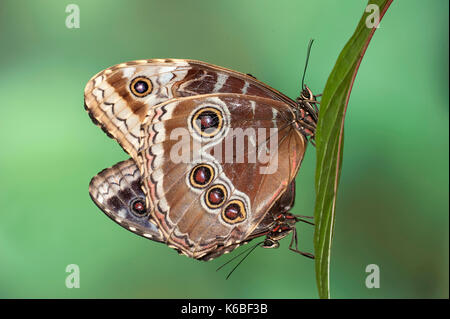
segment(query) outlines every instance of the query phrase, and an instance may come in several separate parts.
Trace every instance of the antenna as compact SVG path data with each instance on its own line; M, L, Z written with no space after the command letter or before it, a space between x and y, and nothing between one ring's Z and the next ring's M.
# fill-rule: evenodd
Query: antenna
M312 45L314 40L312 39L310 39L307 50L306 62L305 63L304 72L302 78L302 91L304 88L304 80L307 68L310 55Z
M240 256L246 253L247 253L239 262L230 272L227 276L226 279L228 279L231 275L244 260L248 257L250 253L254 251L254 249L261 245L264 241L262 241L246 249L242 252L232 258L215 270L217 271L223 268L223 267L231 262Z

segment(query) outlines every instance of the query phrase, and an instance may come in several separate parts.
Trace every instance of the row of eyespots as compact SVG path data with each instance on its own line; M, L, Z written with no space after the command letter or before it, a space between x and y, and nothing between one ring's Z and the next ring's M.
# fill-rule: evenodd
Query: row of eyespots
M240 200L234 200L230 201L222 212L222 218L228 223L233 224L245 220L246 216L244 205ZM227 197L227 190L222 184L218 184L210 187L205 194L205 202L210 208L214 209L221 208ZM198 184L203 183L207 186L212 179L213 173L211 166L204 164L200 164L193 169L191 175L191 180L194 180ZM130 205L131 210L137 217L143 217L147 215L147 211L144 199L139 198L132 201Z
M191 170L190 179L191 185L196 188L207 188L214 178L214 169L208 164L199 164ZM244 205L241 200L234 199L229 202L222 211L221 216L224 221L230 224L234 224L243 221L246 217L246 213ZM226 186L219 184L215 184L208 188L205 194L205 202L208 207L212 209L217 209L223 206L228 196Z
M246 219L245 209L241 201L237 200L231 200L226 207L222 212L221 217L222 215L223 220L230 224L234 224L242 221ZM209 207L214 208L218 208L222 205L226 198L226 188L222 185L219 184L214 186L207 190L205 201ZM136 199L131 202L130 206L132 213L138 217L143 217L147 216L148 212L146 208L145 202L141 199Z

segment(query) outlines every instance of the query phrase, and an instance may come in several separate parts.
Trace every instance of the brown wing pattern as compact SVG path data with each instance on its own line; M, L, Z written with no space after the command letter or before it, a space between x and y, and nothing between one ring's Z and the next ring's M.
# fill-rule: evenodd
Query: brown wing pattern
M102 171L95 176L91 181L89 187L89 192L92 199L99 208L110 218L123 227L141 236L160 242L164 241L160 232L153 221L150 218L150 211L145 209L145 195L141 187L141 175L137 166L133 159L128 159ZM142 209L139 211L133 207L138 204L142 206L135 206Z
M294 192L291 188L305 151L307 141L299 131L292 109L298 106L296 102L265 84L248 75L199 61L170 59L154 59L122 63L100 72L91 78L85 89L85 107L93 121L120 144L133 160L123 162L101 172L91 182L90 191L94 201L109 216L131 231L157 241L162 241L189 257L207 260L219 256L268 231L273 223L273 215L291 200ZM144 219L131 212L130 197L145 197L149 216ZM265 130L265 141L247 134L248 129ZM221 128L212 134L202 132L203 126L212 124ZM266 140L276 140L278 148L276 155L265 152L272 147ZM237 145L243 135L243 147L230 153L227 145ZM208 172L213 174L207 185L199 185L196 181L203 181ZM185 158L181 162L172 160L172 152L180 158ZM190 150L187 155L182 152L185 148ZM265 162L260 161L261 154ZM184 130L187 134L179 134Z
M295 106L295 102L279 92L259 81L247 75L221 67L194 60L162 59L154 59L152 60L141 60L118 64L102 71L92 77L85 87L85 107L93 121L98 125L111 137L115 138L128 154L136 158L140 142L140 128L151 107L175 98L202 94L219 93L236 93L269 98L282 101ZM149 89L147 93L139 96L132 88L133 80L141 77L146 79Z
M164 103L155 108L143 127L143 141L137 162L143 175L145 190L149 199L155 207L153 214L168 244L190 257L201 258L221 246L235 247L253 232L266 213L283 193L297 172L306 146L305 139L295 127L294 114L286 103L263 98L234 94L211 94L178 99ZM196 130L193 120L197 114L210 114L212 110L217 110L221 119L220 130L206 139L201 139L202 132ZM192 175L200 165L206 165L212 177L206 187L196 187ZM189 146L189 155L181 162L174 161L172 150L181 148ZM217 208L210 204L211 193L222 190L223 200ZM236 139L243 137L239 134L247 129L254 130L255 135L247 134L242 145ZM268 136L275 140L279 150L271 155L269 142ZM181 139L173 139L175 131L180 130L186 132ZM229 156L229 148L230 142L232 146L243 145ZM266 155L266 163L261 163L259 156L264 151ZM263 139L258 140L258 135L261 130L267 132ZM232 214L237 210L241 214L239 218ZM199 147L195 145L199 143L204 143Z
M208 261L218 257L225 253L228 253L232 251L243 244L245 244L254 239L263 236L267 235L271 230L275 224L275 220L279 214L289 211L293 207L295 198L295 180L293 180L287 189L266 214L264 214L261 220L251 234L244 241L230 245L226 245L222 246L220 245L215 249L207 253L205 256L201 257L202 260Z

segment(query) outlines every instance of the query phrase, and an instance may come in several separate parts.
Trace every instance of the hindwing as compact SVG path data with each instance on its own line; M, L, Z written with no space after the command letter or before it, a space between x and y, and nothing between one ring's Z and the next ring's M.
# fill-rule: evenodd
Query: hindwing
M169 245L190 257L199 259L220 247L236 247L240 242L245 242L258 226L268 211L286 190L296 174L302 160L306 145L306 138L297 130L294 112L286 103L265 98L236 94L210 94L181 98L166 102L155 107L142 128L143 139L137 162L143 175L144 191L154 207L152 214Z
M92 199L99 208L110 218L123 227L141 236L160 242L164 242L162 235L157 226L151 218L150 211L146 205L146 200L145 195L141 187L141 175L137 166L133 160L129 159L104 170L97 174L91 181L89 187L89 192Z

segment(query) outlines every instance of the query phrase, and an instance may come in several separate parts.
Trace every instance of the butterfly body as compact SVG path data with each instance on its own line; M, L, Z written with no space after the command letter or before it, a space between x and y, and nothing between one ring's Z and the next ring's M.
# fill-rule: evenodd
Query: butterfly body
M85 107L93 120L110 136L117 140L131 158L97 175L91 182L90 193L95 203L110 217L129 230L156 241L162 242L191 258L207 260L220 256L257 237L266 236L268 240L264 246L277 245L278 241L294 230L296 219L287 212L292 208L295 191L294 179L301 164L309 136L313 136L317 119L314 95L305 87L299 100L295 101L248 75L202 62L190 60L158 59L123 63L100 72L89 81L85 90ZM144 198L145 213L139 214ZM134 178L120 178L132 172Z

